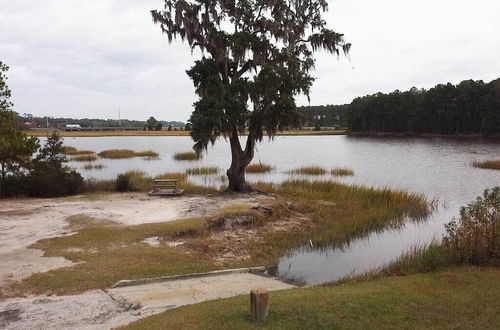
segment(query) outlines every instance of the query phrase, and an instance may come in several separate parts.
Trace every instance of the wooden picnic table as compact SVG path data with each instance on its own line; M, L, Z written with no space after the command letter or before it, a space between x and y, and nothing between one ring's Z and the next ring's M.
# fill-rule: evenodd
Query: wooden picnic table
M155 178L153 186L152 184L152 189L149 193L149 195L162 196L172 196L179 195L183 194L184 190L177 187L177 186L179 179L156 179Z

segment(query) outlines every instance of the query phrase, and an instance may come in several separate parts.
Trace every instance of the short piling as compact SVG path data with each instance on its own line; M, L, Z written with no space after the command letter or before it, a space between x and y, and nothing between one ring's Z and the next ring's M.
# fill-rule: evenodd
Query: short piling
M268 290L261 288L251 290L250 294L251 316L252 321L263 321L267 318L268 312Z

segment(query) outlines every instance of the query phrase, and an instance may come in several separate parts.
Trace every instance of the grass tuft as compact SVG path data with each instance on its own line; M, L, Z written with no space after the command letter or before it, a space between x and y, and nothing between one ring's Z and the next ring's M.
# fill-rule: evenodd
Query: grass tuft
M80 155L86 155L95 154L95 152L94 151L86 150L78 150L77 148L69 146L64 146L63 148L66 154L71 156Z
M335 176L352 176L354 175L354 171L350 169L346 168L336 167L331 170L331 174Z
M327 170L322 167L318 166L305 166L287 172L290 174L309 175L323 175L327 173Z
M272 166L266 164L262 164L260 163L258 164L251 164L246 167L245 172L248 173L264 173L269 172L273 169Z
M497 160L476 161L478 160L473 161L472 166L478 168L487 169L500 170L500 159L495 159Z
M82 167L86 170L100 170L105 168L106 166L103 164L86 164Z
M159 154L151 150L148 150L144 151L136 152L135 155L137 157L143 157L154 158L158 158L159 156Z
M192 168L186 169L186 173L189 175L209 175L218 174L220 170L216 167L198 167L196 168Z
M190 152L180 152L174 153L174 159L180 161L193 161L198 160L201 158L201 154L196 154L198 153L194 152L188 151Z
M129 149L112 149L110 150L105 150L101 152L98 154L101 158L114 159L121 159L132 158L137 157L152 158L156 159L159 155L159 154L151 150L141 151L137 152Z
M82 155L77 155L70 158L71 161L82 162L92 162L97 160L97 156L94 154L80 154Z
M109 159L118 159L131 158L135 157L136 153L132 150L126 149L113 149L109 150L105 150L97 154L101 157Z

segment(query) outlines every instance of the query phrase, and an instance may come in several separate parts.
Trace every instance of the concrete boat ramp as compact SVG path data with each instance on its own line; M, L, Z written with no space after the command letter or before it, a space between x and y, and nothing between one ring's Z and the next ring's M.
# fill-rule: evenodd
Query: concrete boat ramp
M247 294L254 288L264 288L270 291L277 290L289 289L295 286L263 274L263 267L225 270L206 273L137 280L120 281L112 288L106 291L98 290L73 296L57 296L8 299L0 302L0 328L13 329L52 328L89 329L108 329L129 323L142 318L173 308L205 301Z

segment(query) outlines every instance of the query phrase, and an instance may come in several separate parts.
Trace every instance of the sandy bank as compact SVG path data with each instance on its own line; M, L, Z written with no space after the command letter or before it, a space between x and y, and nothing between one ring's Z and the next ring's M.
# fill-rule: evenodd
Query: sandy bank
M29 199L7 200L0 201L0 289L5 282L23 278L35 273L72 265L72 263L62 258L43 257L41 251L27 248L38 240L72 234L72 230L68 226L67 218L73 215L85 215L98 219L110 220L123 225L135 225L145 223L153 223L170 221L186 218L210 215L216 213L225 207L238 204L258 205L261 200L270 198L259 194L196 196L185 196L173 198L150 197L142 193L126 193L100 195L96 197L81 196L68 198L44 199Z

